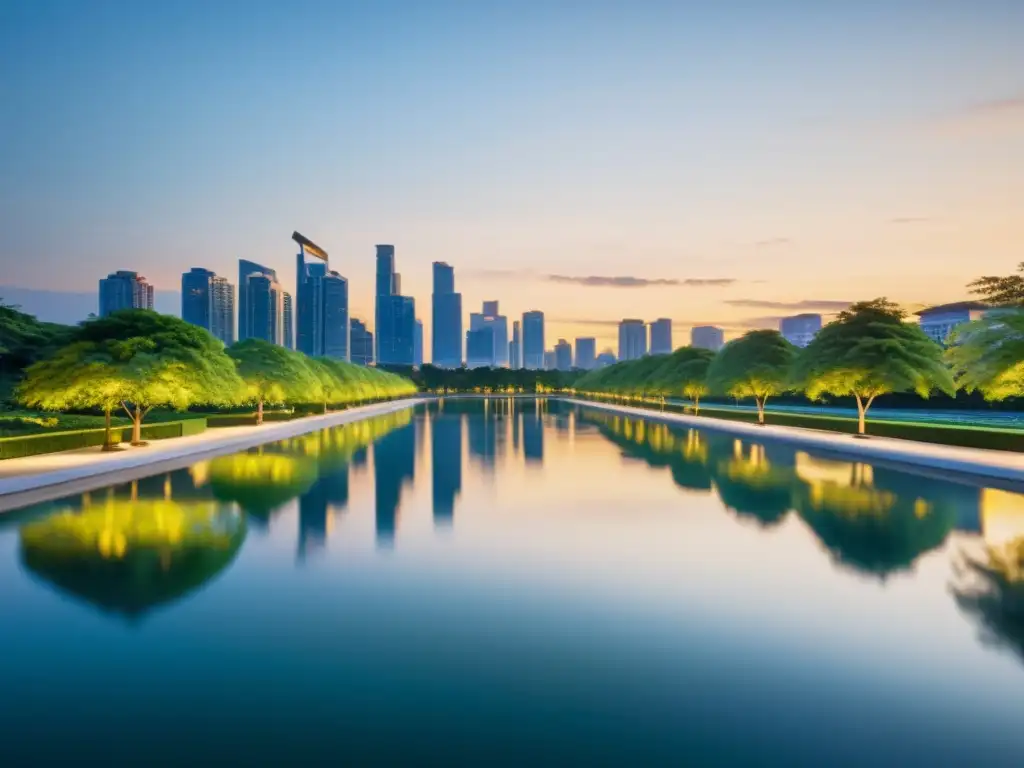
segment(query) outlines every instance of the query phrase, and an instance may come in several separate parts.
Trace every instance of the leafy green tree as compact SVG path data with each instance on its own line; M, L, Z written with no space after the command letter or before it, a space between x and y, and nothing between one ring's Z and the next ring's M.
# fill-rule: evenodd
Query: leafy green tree
M3 304L0 299L0 398L6 399L28 366L51 355L58 349L68 343L75 331L75 327L38 321L34 316L24 313L17 306Z
M945 353L952 368L957 386L968 391L980 391L987 400L997 400L1024 395L1024 309L1001 309L955 329L950 347Z
M141 445L141 424L152 407L167 406L183 410L194 404L229 404L237 398L241 384L232 361L225 355L223 345L206 331L176 318L145 310L124 310L105 317L84 322L75 333L70 344L51 357L29 367L18 391L19 398L28 406L50 410L100 408L107 417L107 448L110 444L110 411L119 404L132 420L132 445Z
M776 330L754 330L726 344L709 365L708 376L709 389L739 398L752 397L755 401L760 425L765 424L764 409L768 398L791 390L791 370L797 355L797 349Z
M916 324L906 323L904 311L882 297L872 301L857 303L839 314L837 320L825 326L799 355L794 372L794 381L800 384L811 399L817 399L826 393L838 396L854 396L858 412L858 435L866 434L866 414L877 396L894 392L914 391L925 398L935 389L952 395L955 390L951 374L944 362L942 348L928 337Z
M307 362L308 358L298 352L258 339L247 339L230 346L227 354L236 362L238 373L244 382L245 398L257 408L256 423L262 425L264 405L268 403L299 403L319 402L323 396L322 383Z
M968 284L968 289L988 303L994 306L1008 307L1024 305L1024 261L1018 265L1018 274L1006 276L983 276Z
M340 404L343 400L346 390L345 382L334 365L336 361L325 357L307 358L305 362L319 382L323 406L323 413L327 413L330 406Z
M664 395L672 396L681 395L691 400L694 404L694 413L699 412L699 399L708 393L708 370L716 353L706 349L687 346L675 350L664 364L652 375L650 385Z

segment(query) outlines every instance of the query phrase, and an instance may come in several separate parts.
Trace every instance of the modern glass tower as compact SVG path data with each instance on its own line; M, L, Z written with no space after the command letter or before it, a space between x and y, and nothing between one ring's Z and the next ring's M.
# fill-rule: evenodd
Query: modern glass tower
M481 313L470 313L470 331L490 330L494 336L492 360L488 363L489 367L508 367L509 343L507 318L499 313L498 301L484 301ZM467 348L467 359L470 357Z
M584 337L575 339L575 367L582 370L590 370L594 368L596 364L596 339L592 337Z
M523 367L534 370L540 370L544 368L545 339L545 323L543 311L528 311L522 315L523 343Z
M226 278L218 276L211 271L200 268L194 268L182 275L182 296L181 317L187 322L207 330L226 345L231 345L235 339L235 298L234 287Z
M360 319L352 318L350 322L350 361L355 364L366 365L372 364L374 360L374 336Z
M717 351L721 349L724 344L724 333L722 329L714 326L698 326L691 329L691 345L694 347L707 349L713 351Z
M619 325L619 361L625 361L639 359L647 355L647 327L643 320L635 319L623 319Z
M283 318L283 290L275 278L268 275L257 273L249 276L247 286L248 315L247 320L247 338L254 338L277 344L282 344Z
M394 245L376 245L376 360L378 365L413 366L415 359L415 299L400 295L401 282L400 277L395 271Z
M414 326L414 342L413 365L416 367L422 367L423 363L423 322L416 318Z
M433 267L432 323L432 364L438 367L449 368L459 368L463 361L462 295L455 292L454 268L444 262L434 262Z
M559 339L554 348L555 360L555 368L560 371L568 371L572 369L572 347L570 343L564 339Z
M518 370L523 368L521 321L513 321L512 339L509 345L509 367L513 370Z
M251 261L239 259L237 339L258 338L278 343L281 333L273 333L269 339L267 329L272 324L283 323L283 290L278 283L275 270ZM272 286L279 294L271 303L275 308L275 319L269 318L263 310L268 306L268 297L261 298L261 312L255 312L252 297L253 281L257 281L259 291L270 291Z
M323 281L328 272L328 253L297 231L292 234L293 241L298 244L295 307L296 331L295 348L310 356L319 356L324 354L324 290Z
M121 270L110 274L106 278L99 280L99 315L103 317L122 309L153 309L154 301L154 290L144 277L133 271Z
M282 345L288 349L295 349L294 323L294 304L292 295L284 291L283 296L283 303Z
M660 318L650 324L650 354L657 355L671 354L673 351L672 328L672 323L671 319L665 318Z
M330 271L321 279L322 303L322 348L318 354L339 360L348 361L350 357L349 289L347 280L336 272Z

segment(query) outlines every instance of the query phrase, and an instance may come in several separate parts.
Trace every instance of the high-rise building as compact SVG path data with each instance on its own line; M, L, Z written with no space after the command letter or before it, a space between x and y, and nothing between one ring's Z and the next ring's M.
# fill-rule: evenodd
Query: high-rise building
M319 354L338 360L348 361L350 353L349 291L347 279L333 271L328 271L321 280L322 302L322 349Z
M275 278L268 275L256 273L249 276L247 282L247 296L249 311L247 322L247 338L254 338L277 344L282 343L283 319L283 290Z
M326 251L299 233L294 231L292 238L300 247L297 257L296 338L296 348L309 356L326 356L347 361L349 353L349 300L347 279L329 268L329 257Z
M488 329L494 334L493 357L490 363L490 367L508 367L509 346L507 318L499 313L497 301L484 301L482 313L471 313L470 318L470 331Z
M509 367L514 370L519 370L523 367L521 321L513 321L512 341L509 344Z
M468 368L493 367L495 356L495 335L491 327L482 327L466 331L466 364Z
M540 311L528 311L523 314L522 319L523 345L522 351L523 359L523 367L532 370L539 370L544 368L545 343L545 322L544 313Z
M193 268L182 275L182 302L181 315L183 320L199 327L204 328L226 345L233 345L235 338L235 298L234 287L225 277L220 277L208 270L200 268Z
M784 338L797 347L806 347L822 328L822 318L820 314L801 314L782 318L780 322L780 330Z
M659 355L670 354L673 352L672 323L671 319L665 318L660 318L650 324L650 355Z
M718 352L724 344L724 333L722 329L714 326L698 326L691 329L691 346Z
M916 312L921 330L934 341L943 346L947 346L954 329L963 324L982 318L987 312L992 311L992 307L980 302L968 301L930 307L920 311Z
M267 328L270 321L267 317L262 315L254 316L252 304L250 300L250 289L251 281L258 278L265 278L267 282L274 285L280 291L275 270L245 259L239 259L239 278L237 291L238 303L238 314L237 335L238 341L253 337L273 341L281 335L273 333L273 338L267 338ZM283 291L281 291L280 301L281 305L278 319L273 321L283 323ZM260 285L260 290L270 290L262 281ZM257 327L261 330L258 334L253 332L253 327ZM266 297L261 301L266 305Z
M432 364L444 368L459 368L463 361L463 340L462 295L455 292L454 269L448 264L436 261L433 265L432 325Z
M351 347L350 356L350 361L355 364L366 365L372 364L374 360L374 335L369 331L361 320L352 317L350 327L350 343Z
M554 348L555 364L555 368L560 371L570 371L572 368L572 347L570 343L564 339L559 339Z
M415 299L400 295L401 281L395 270L394 245L376 245L376 360L378 365L412 366L414 362L415 342Z
M557 366L556 354L554 350L547 350L544 354L543 370L555 370Z
M415 367L422 367L423 363L423 322L416 318L414 328L414 340L413 363Z
M590 370L594 368L596 363L596 339L592 337L585 337L575 339L575 367L582 370Z
M623 319L619 325L619 352L618 357L620 361L638 360L647 354L647 329L643 320L635 319Z
M610 349L606 349L596 357L595 368L601 368L613 365L617 362L614 352Z
M283 295L282 345L288 349L295 349L294 320L294 304L292 295L285 291Z
M99 281L99 317L104 317L116 311L124 309L147 309L152 310L154 305L154 290L144 277L133 271L118 270Z

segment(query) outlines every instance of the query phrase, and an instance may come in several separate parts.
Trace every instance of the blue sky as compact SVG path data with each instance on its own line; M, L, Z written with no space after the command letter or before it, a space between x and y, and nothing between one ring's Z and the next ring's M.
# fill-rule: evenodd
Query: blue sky
M394 243L405 290L417 297L419 316L429 320L430 261L453 263L467 312L492 297L511 315L539 307L553 320L548 335L613 337L612 322L624 316L673 317L682 335L690 323L719 322L735 333L789 312L885 294L909 305L963 298L965 281L980 273L1009 273L1024 256L1024 3L1013 0L820 3L771 0L724 2L471 2L29 2L0 2L0 260L0 285L93 294L97 278L120 267L139 270L165 291L175 291L182 271L200 265L234 276L239 256L269 264L293 283L295 228L329 250L333 266L349 278L356 314L371 316L374 243Z

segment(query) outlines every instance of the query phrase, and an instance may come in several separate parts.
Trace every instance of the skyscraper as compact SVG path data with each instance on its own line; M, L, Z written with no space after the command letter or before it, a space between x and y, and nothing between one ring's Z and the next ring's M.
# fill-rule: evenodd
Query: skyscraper
M275 341L266 337L267 317L261 317L254 319L252 304L250 300L250 282L256 278L265 278L280 289L277 283L276 272L272 269L251 261L239 259L239 276L237 293L238 299L238 313L237 336L240 341L252 337ZM255 326L261 329L259 334L252 333ZM283 291L281 301L283 315ZM266 288L261 282L261 290Z
M509 347L507 317L498 314L498 301L485 301L483 305L483 312L470 314L470 331L489 330L494 336L492 347L492 359L486 364L492 367L502 367L508 365ZM478 350L483 348L478 344ZM467 358L470 356L467 348Z
M601 368L613 365L618 361L614 353L610 348L605 350L597 356L594 368Z
M780 322L780 330L784 338L797 347L806 347L822 328L822 318L820 314L798 314L798 315L782 318Z
M265 274L255 273L247 278L247 298L249 311L247 319L247 338L254 338L277 344L282 344L283 308L283 290L275 278Z
M348 286L346 278L329 268L329 257L326 251L299 233L294 231L292 238L299 246L297 258L297 290L296 305L297 325L296 348L310 356L325 355L347 361L349 352L349 319Z
M328 271L321 280L322 302L322 355L335 359L345 361L349 360L350 348L349 293L347 279L333 271Z
M555 368L560 371L570 371L572 368L572 345L564 339L559 339L554 348L555 362Z
M509 344L509 367L514 370L518 370L523 368L521 321L513 321L512 341Z
M492 327L482 327L469 330L466 335L466 364L468 368L493 367L495 358L495 335Z
M582 370L590 370L594 368L596 363L596 339L592 337L585 337L575 339L575 367Z
M647 355L647 329L644 321L637 319L623 319L619 325L619 352L618 357L620 361L625 361L639 359Z
M415 299L400 295L401 281L395 270L394 245L376 245L376 360L378 365L393 365L410 366L414 365L415 339Z
M132 271L118 270L99 281L99 315L103 317L122 309L153 309L154 299L154 288L141 275Z
M374 360L374 340L373 335L361 320L352 317L351 321L350 342L351 346L350 359L352 363L363 365L371 365Z
M657 355L671 354L673 351L672 328L672 323L671 319L665 318L660 318L650 324L650 354Z
M721 349L724 344L724 333L722 329L714 326L698 326L691 329L691 346L716 351Z
M414 328L414 340L413 363L414 367L422 367L423 363L423 322L416 318Z
M455 292L454 269L448 264L436 261L433 265L432 325L432 364L444 368L459 368L463 361L463 331L461 294Z
M194 325L204 328L226 345L234 344L235 336L235 322L234 318L235 300L234 288L226 278L220 277L208 270L195 267L182 275L182 319Z
M288 349L295 349L294 320L294 305L292 295L287 292L283 292L283 300L282 345Z
M528 311L523 314L522 319L523 343L523 367L534 370L544 369L545 339L545 321L543 311Z

